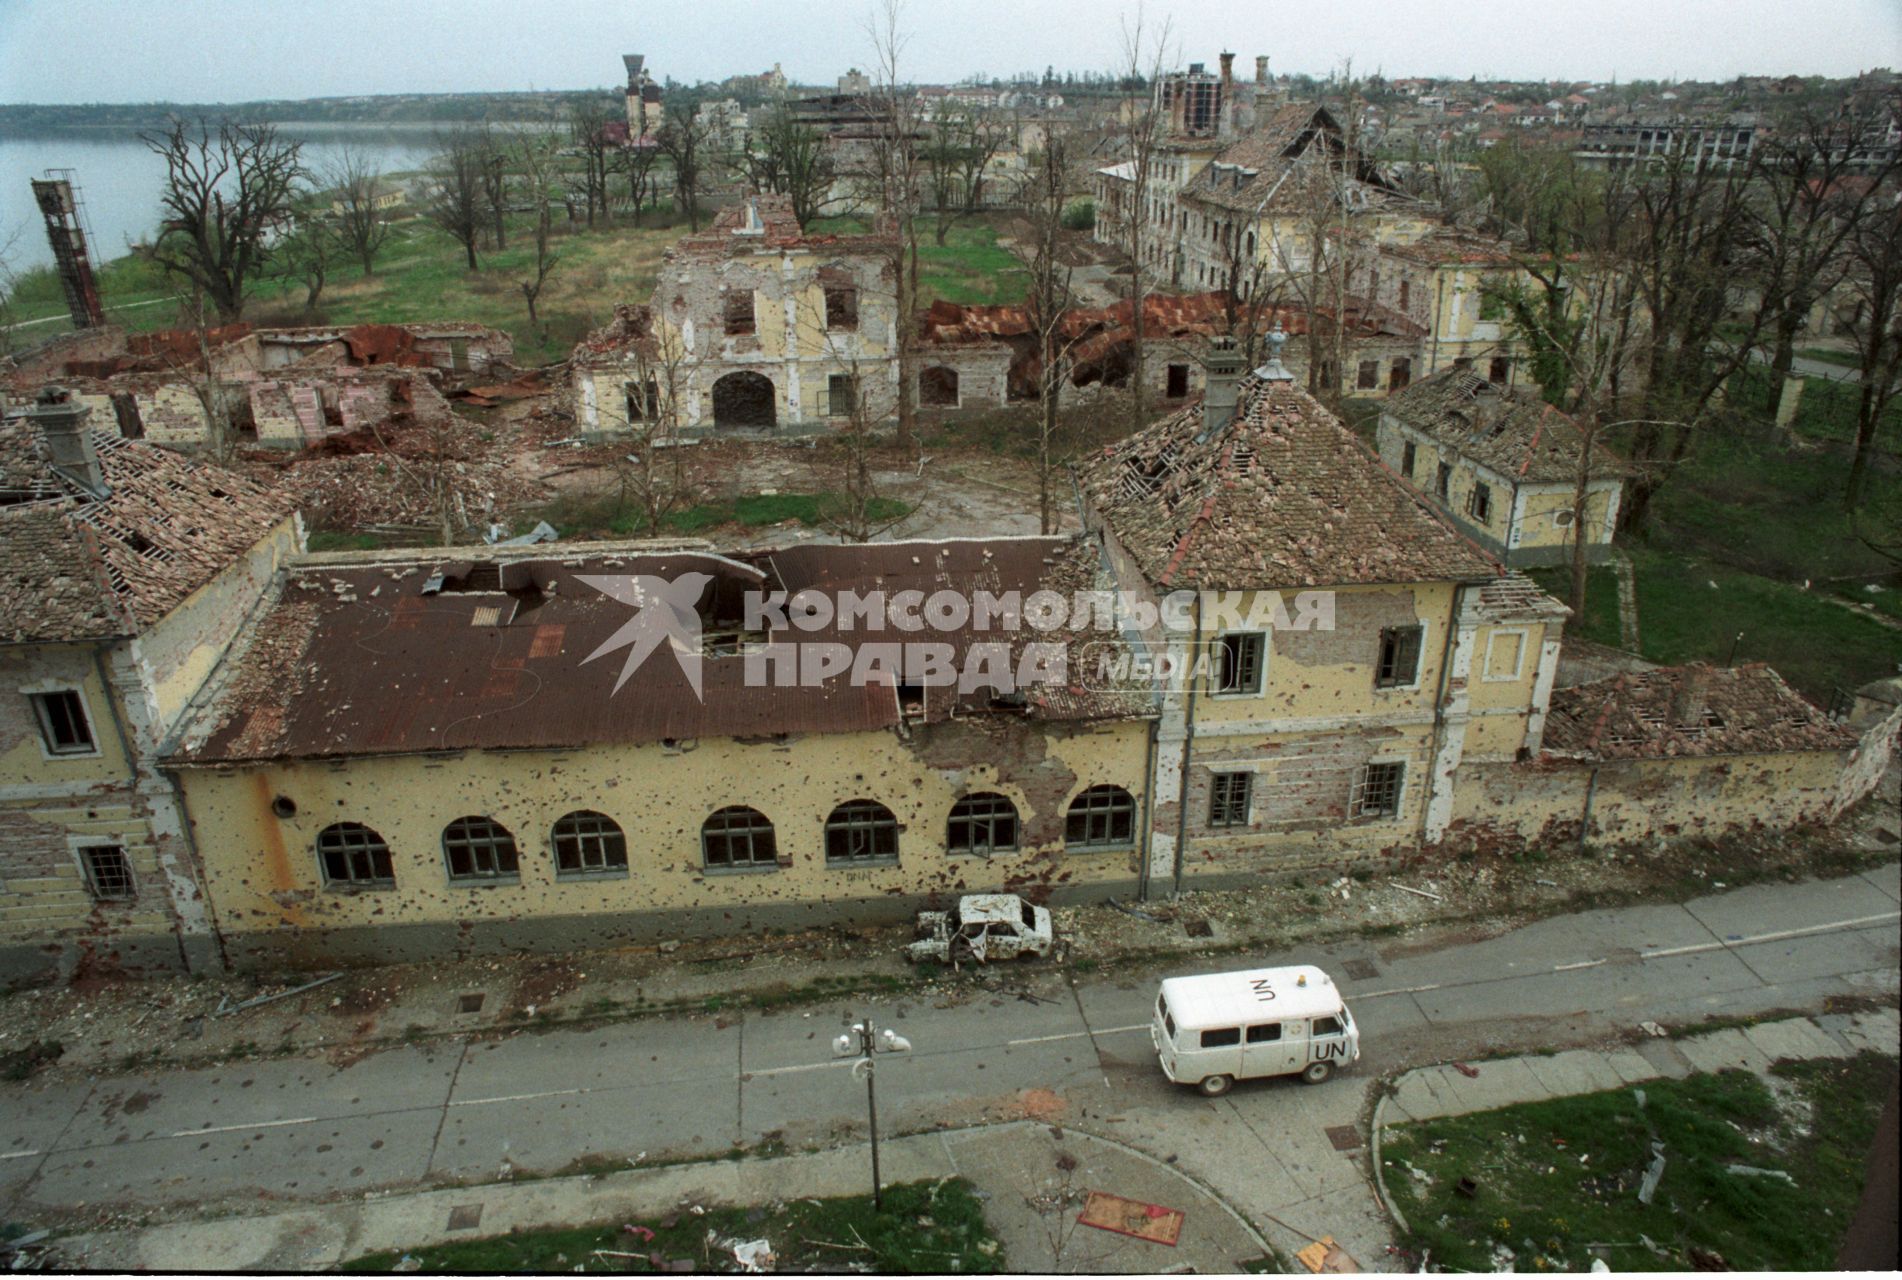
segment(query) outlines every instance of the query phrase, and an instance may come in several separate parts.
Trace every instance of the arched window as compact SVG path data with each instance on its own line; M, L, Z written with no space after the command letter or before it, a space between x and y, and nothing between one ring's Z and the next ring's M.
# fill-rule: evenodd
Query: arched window
M1135 832L1135 803L1130 793L1120 786L1105 784L1088 788L1071 803L1066 820L1066 846L1073 848L1118 848L1133 845Z
M868 800L854 800L834 808L824 826L827 865L844 866L896 862L898 855L898 826L894 814L882 804Z
M626 839L623 830L613 819L597 811L583 810L569 813L555 823L551 833L558 876L625 872L627 867Z
M326 884L359 887L393 887L394 881L391 853L384 839L374 830L360 823L344 822L325 827L317 836L316 845Z
M444 827L442 842L448 874L451 881L491 881L516 878L518 871L518 850L512 832L486 816L464 816Z
M757 810L744 806L730 806L714 812L702 826L703 864L710 869L754 868L778 867L776 837L771 822Z
M957 407L959 403L959 376L956 370L945 366L935 366L921 371L919 375L919 403L926 407Z
M947 832L947 848L950 853L989 856L994 853L1015 851L1018 847L1018 815L1013 802L1007 797L994 793L976 793L958 800L951 809Z

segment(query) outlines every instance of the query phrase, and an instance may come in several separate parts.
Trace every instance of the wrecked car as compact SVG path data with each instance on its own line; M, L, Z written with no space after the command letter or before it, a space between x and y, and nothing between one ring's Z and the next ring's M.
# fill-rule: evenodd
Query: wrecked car
M1013 894L965 895L949 912L926 911L919 914L914 941L907 948L907 957L913 961L957 962L970 959L980 963L1001 959L1024 959L1048 955L1056 942L1050 912Z

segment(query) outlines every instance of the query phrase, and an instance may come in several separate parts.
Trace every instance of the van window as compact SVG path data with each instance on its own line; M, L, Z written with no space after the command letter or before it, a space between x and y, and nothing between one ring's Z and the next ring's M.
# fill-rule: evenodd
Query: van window
M1344 1034L1344 1028L1340 1019L1333 1016L1329 1016L1315 1019L1312 1024L1312 1035L1317 1037L1322 1036L1335 1036Z
M1246 1033L1246 1041L1251 1044L1275 1042L1281 1040L1281 1025L1277 1023L1255 1025L1248 1027Z
M1200 1046L1205 1049L1210 1048L1234 1046L1240 1044L1241 1032L1239 1027L1208 1030L1201 1032Z

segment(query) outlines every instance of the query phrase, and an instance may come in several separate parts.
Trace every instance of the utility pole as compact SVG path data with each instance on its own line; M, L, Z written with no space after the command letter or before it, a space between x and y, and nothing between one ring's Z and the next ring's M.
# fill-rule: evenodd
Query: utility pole
M876 1055L882 1053L906 1053L912 1049L910 1041L889 1028L880 1033L869 1018L853 1024L850 1031L837 1036L833 1042L835 1056L841 1058L858 1056L851 1070L855 1078L863 1078L867 1089L874 1209L882 1211L882 1192L880 1178L877 1117L875 1087Z

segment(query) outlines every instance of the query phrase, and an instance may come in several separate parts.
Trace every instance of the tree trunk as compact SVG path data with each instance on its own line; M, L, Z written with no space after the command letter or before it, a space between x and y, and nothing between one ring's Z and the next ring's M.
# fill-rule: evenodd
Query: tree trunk
M479 270L475 245L475 236L473 232L464 243L468 271L473 272Z
M1843 507L1845 511L1854 512L1860 507L1864 496L1869 460L1879 419L1878 390L1866 374L1859 399L1857 433L1854 452L1845 485Z

